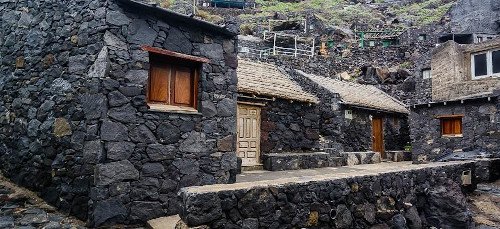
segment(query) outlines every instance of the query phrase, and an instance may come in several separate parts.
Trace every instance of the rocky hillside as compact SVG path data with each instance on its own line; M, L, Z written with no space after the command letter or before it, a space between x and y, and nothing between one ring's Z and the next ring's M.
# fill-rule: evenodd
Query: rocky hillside
M340 0L256 0L257 6L255 10L248 11L216 10L206 8L198 10L198 16L202 18L216 22L221 22L223 18L228 18L228 16L237 16L243 28L254 28L266 23L269 18L274 17L280 17L290 19L304 19L308 17L315 17L328 26L337 26L346 28L359 27L367 29L386 28L404 29L410 27L417 27L427 25L434 22L439 22L456 0ZM193 12L193 0L155 0L160 5L178 12L188 14Z

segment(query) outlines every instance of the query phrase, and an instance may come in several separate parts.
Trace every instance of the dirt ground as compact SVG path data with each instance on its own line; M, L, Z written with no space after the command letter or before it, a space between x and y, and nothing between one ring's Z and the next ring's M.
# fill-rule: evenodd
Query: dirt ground
M478 188L474 192L473 194L469 196L469 201L471 209L474 215L473 218L479 228L500 228L500 179L498 181L491 183L478 184Z

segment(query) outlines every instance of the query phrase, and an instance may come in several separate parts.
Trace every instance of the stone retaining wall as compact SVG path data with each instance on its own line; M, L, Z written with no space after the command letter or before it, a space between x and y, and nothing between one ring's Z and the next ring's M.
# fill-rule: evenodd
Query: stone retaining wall
M192 187L181 190L184 203L181 218L190 226L206 225L212 228L366 228L372 227L383 228L425 228L433 226L439 228L467 228L471 226L472 220L471 214L467 208L466 201L461 183L461 175L464 170L471 170L474 174L474 162L469 162L421 165L417 168L400 168L383 173L361 171L354 175L324 175L313 177L294 178L227 185Z

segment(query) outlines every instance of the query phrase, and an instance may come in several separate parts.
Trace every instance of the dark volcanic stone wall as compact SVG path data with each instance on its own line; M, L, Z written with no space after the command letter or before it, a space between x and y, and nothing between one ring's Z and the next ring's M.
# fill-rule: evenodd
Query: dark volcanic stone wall
M315 94L321 101L318 106L319 112L319 133L321 137L320 143L323 147L330 148L337 152L359 152L372 150L372 126L371 117L382 117L384 121L384 128L385 150L401 150L410 141L409 136L407 117L403 115L387 113L364 109L361 109L341 104L341 100L338 96L338 94L334 94L306 78L294 72L290 73L296 82L298 82L305 90ZM353 115L353 119L349 119L345 118L345 110L352 110Z
M102 88L99 69L89 70L103 48L103 38L106 28L106 2L97 0L61 1L46 0L28 1L5 0L0 2L0 88L1 92L0 107L0 167L4 174L18 184L40 192L42 197L63 211L68 212L82 219L86 219L89 197L89 191L93 181L94 165L105 157L99 139L100 118L106 116L107 98L98 93Z
M419 169L357 176L345 178L328 178L324 176L296 179L292 182L281 182L277 180L262 181L258 184L240 184L233 186L207 189L199 188L189 188L182 191L184 202L181 218L190 226L206 225L213 228L366 228L469 228L473 226L472 215L467 206L466 198L460 178L463 171L471 170L474 175L474 163L439 166Z
M414 160L417 160L419 155L426 155L428 160L433 160L445 154L456 150L471 151L481 151L498 154L500 151L500 102L497 98L489 102L486 98L481 100L467 101L463 104L459 102L450 102L446 105L440 104L432 105L431 107L421 106L412 109L410 116L410 125ZM440 120L434 117L442 115L452 115L459 114L464 115L463 122L463 137L452 138L441 136Z
M312 104L303 103L295 101L291 103L289 100L276 99L276 101L268 102L266 106L262 108L261 117L261 149L262 153L273 153L303 151L310 151L319 148L319 120L318 109L316 105Z
M110 77L103 82L104 88L94 95L108 100L108 115L101 118L100 137L101 146L107 157L102 159L96 169L94 187L92 187L90 221L95 225L118 223L140 223L149 219L178 213L180 203L177 197L177 191L182 187L220 183L229 183L231 175L229 171L236 168L235 146L237 85L236 70L237 65L236 52L236 37L223 37L213 32L194 27L159 20L134 9L122 8L111 2L107 14L107 23L109 27L104 37L105 44L109 47ZM141 50L141 45L148 45L186 54L205 57L211 60L210 64L204 64L199 84L199 114L189 114L149 111L146 102L146 87L149 63L148 53Z
M28 1L0 0L1 21L0 38L0 88L2 92L0 104L0 167L5 175L19 184L40 192L45 199L60 209L87 220L91 226L118 223L142 223L148 219L177 213L179 209L177 190L187 186L229 182L237 163L234 151L236 127L236 66L236 37L225 37L215 32L159 20L138 9L131 9L135 14L127 13L112 0L50 1L46 0ZM149 60L148 53L140 49L143 44L210 59L210 64L203 64L199 85L198 114L167 113L149 111L146 102L146 83L148 78Z

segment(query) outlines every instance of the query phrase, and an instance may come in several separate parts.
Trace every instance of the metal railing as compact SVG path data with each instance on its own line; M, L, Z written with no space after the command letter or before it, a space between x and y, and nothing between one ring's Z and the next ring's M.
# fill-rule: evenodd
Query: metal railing
M259 56L259 58L264 58L269 56L273 54L273 50L272 48L262 49L257 49L246 47L240 47L239 52L239 53L244 54L256 56Z

